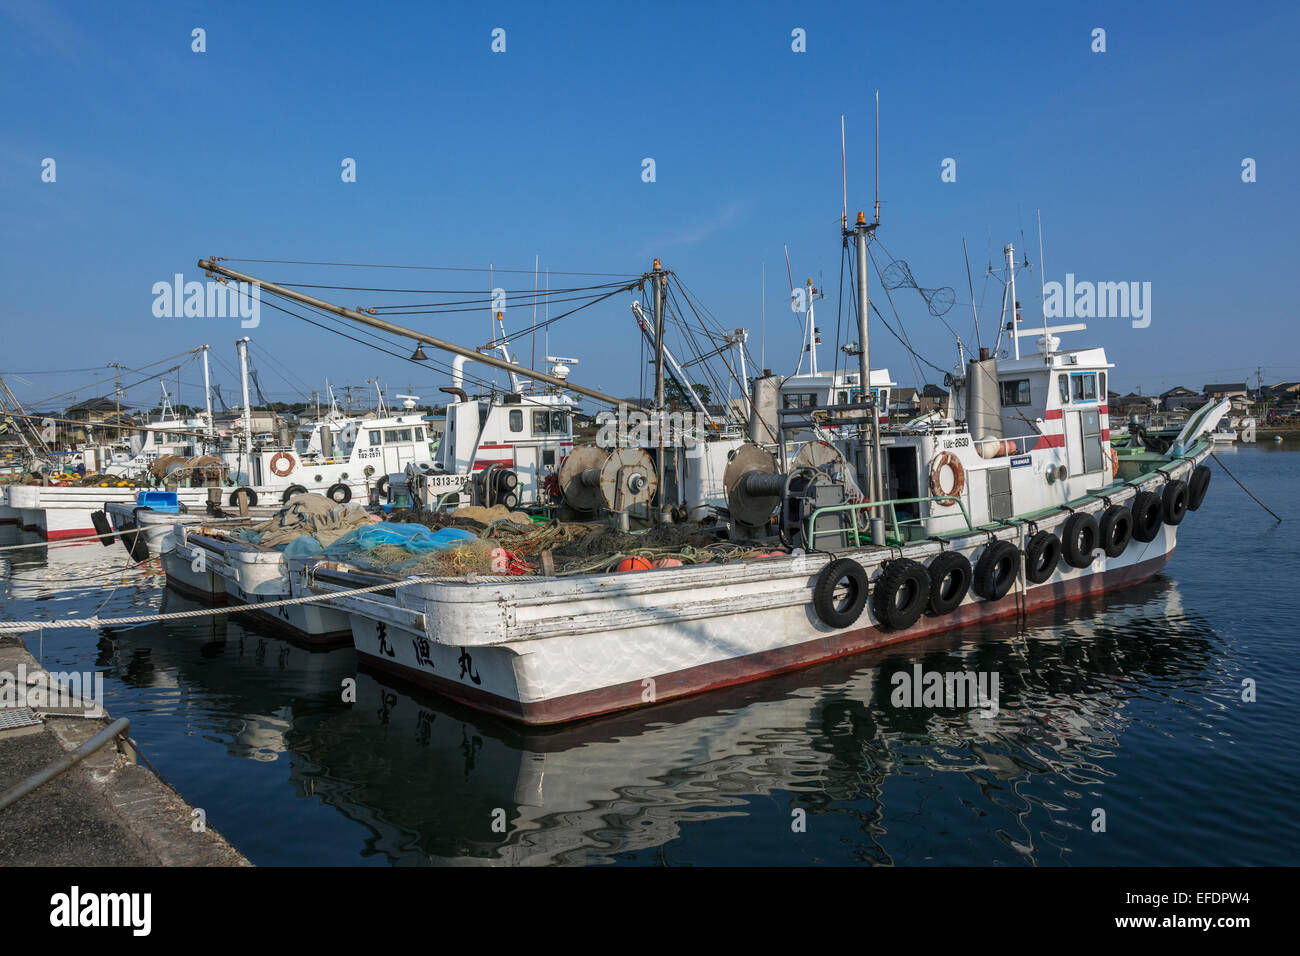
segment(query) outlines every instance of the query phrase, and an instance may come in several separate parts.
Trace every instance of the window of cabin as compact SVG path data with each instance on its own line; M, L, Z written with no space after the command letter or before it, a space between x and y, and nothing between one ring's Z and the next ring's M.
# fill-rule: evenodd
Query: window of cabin
M787 409L810 408L816 407L816 393L788 393L783 396L783 407Z
M523 415L522 411L517 409L509 411L509 431L518 433L523 431Z
M1071 385L1073 402L1077 403L1092 402L1097 401L1097 382L1095 373L1088 372L1086 373L1073 373Z
M369 433L369 444L372 446L380 446L382 442L381 432L377 430L371 430Z
M1107 376L1105 372L1099 372L1099 384L1098 393L1103 403L1108 401Z
M566 413L558 411L551 412L551 430L553 434L558 434L565 433L569 430L568 425L568 417Z
M415 428L415 441L424 441L424 430L422 426Z
M841 390L836 393L836 400L837 404L848 404L848 392Z
M384 435L386 443L405 442L409 442L412 440L411 435L411 429L386 429Z
M1094 472L1102 470L1105 459L1102 446L1101 435L1100 414L1097 409L1089 409L1081 413L1081 426L1083 445L1084 471L1089 472Z
M550 413L543 411L534 411L532 414L532 432L536 435L542 435L549 434L550 430Z
M1064 405L1068 404L1070 396L1068 376L1065 374L1058 375L1059 397L1060 403Z
M1028 379L1020 379L1000 382L1002 395L1001 402L1002 406L1026 406L1031 404L1030 384Z

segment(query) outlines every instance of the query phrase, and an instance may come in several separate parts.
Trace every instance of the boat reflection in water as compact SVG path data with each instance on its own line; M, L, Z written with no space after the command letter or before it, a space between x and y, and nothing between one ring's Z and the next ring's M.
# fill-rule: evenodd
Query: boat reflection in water
M1227 706L1224 687L1210 676L1215 636L1203 623L1184 614L1175 584L1162 577L1113 596L1031 614L1026 620L979 627L636 712L550 730L528 730L355 671L352 649L312 653L220 617L122 630L104 638L100 650L118 678L141 687L162 672L206 695L205 733L238 758L283 760L297 797L311 797L364 827L363 845L318 837L317 862L540 864L654 863L802 864L811 863L1079 863L1110 860L1126 838L1110 837L1101 851L1091 830L1094 807L1113 807L1117 760L1128 774L1144 761L1124 737L1147 722L1145 702L1176 697L1207 713ZM983 718L978 707L895 706L896 674L913 675L918 664L925 671L997 674L997 714ZM285 862L273 848L277 817L301 813L301 800L285 800L280 776L277 797L258 806L262 858L239 839L245 824L236 796L206 795L207 805L229 799L222 831L259 863ZM343 703L339 687L355 675L356 703ZM169 594L166 610L196 606ZM710 839L691 839L707 823Z

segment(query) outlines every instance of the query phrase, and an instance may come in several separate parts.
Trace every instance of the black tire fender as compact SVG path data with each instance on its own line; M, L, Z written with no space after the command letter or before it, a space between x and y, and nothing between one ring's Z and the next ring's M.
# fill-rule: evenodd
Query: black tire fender
M1189 481L1189 490L1187 508L1193 511L1198 510L1206 496L1212 475L1211 471L1206 465L1196 465Z
M327 490L326 495L328 498L338 504L342 504L350 502L352 495L350 487L342 482L338 482L333 485Z
M1103 512L1099 525L1099 543L1109 558L1119 557L1126 549L1133 535L1134 519L1129 509L1121 505L1112 505Z
M307 493L307 489L303 486L299 484L294 484L286 488L281 497L282 503L287 503L294 495Z
M1076 512L1065 521L1061 532L1062 555L1066 562L1076 568L1082 569L1092 564L1094 551L1097 547L1100 539L1097 521L1091 514Z
M969 559L959 551L944 551L931 561L928 570L931 586L929 602L927 613L932 616L941 616L953 612L964 600L971 586L973 574Z
M388 494L389 484L389 476L385 473L374 483L374 488L380 499L386 499Z
M857 621L865 606L869 589L867 574L863 567L852 559L842 558L832 561L823 568L816 580L813 596L813 608L819 618L830 627L837 628L848 627ZM836 600L836 591L843 586L845 590L842 600Z
M928 572L924 565L909 559L896 559L886 564L872 591L873 609L878 627L888 630L901 630L912 626L920 617L928 604L930 595L930 580Z
M1189 507L1189 492L1188 483L1182 479L1176 479L1167 483L1162 494L1162 516L1165 523L1174 526L1179 525L1184 518Z
M1055 571L1061 558L1062 550L1060 539L1051 531L1041 530L1031 537L1025 548L1024 555L1026 577L1031 583L1040 584L1048 580Z
M240 486L231 492L228 500L231 507L238 507L239 501L238 497L241 491L246 494L249 507L256 506L258 498L257 494L251 487L245 486Z
M1161 498L1152 492L1140 491L1135 497L1132 504L1133 526L1132 537L1140 542L1147 543L1153 541L1160 531L1162 519L1162 507Z
M996 541L985 547L975 566L972 582L972 587L976 594L987 601L996 601L1005 596L1015 582L1020 567L1020 554L1015 545L1005 541Z

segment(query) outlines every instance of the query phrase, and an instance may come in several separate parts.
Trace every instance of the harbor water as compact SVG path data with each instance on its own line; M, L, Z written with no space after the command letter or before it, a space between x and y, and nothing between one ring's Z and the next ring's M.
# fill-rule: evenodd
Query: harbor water
M351 647L314 653L232 615L100 630L60 629L26 634L27 647L50 671L103 671L108 712L131 720L133 737L153 767L247 857L259 865L1169 865L1294 864L1300 857L1300 823L1294 809L1300 778L1293 740L1300 712L1295 569L1300 566L1300 448L1269 443L1215 449L1226 465L1285 521L1278 525L1216 466L1207 502L1183 521L1173 559L1162 575L1136 588L1003 623L977 627L702 696L558 729L526 731L359 670ZM44 546L35 534L4 526L0 544L38 543L36 548L0 552L0 615L9 620L49 620L199 607L165 590L161 573L134 570L120 545ZM907 677L964 672L997 676L996 708L918 704L895 693ZM343 699L353 678L356 702Z

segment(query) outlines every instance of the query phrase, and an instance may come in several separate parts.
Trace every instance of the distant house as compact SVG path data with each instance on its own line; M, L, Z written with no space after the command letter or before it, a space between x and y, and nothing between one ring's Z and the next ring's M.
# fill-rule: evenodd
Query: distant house
M1138 393L1129 393L1109 400L1109 413L1112 420L1119 418L1128 418L1134 415L1141 416L1146 415L1160 407L1160 398L1153 396L1145 396Z
M1203 404L1202 396L1197 392L1181 386L1177 386L1160 394L1161 409L1170 412L1177 411L1190 411Z
M96 397L68 406L62 415L67 421L68 438L80 442L88 441L92 435L99 439L117 439L125 432L135 427L135 422L126 414L121 413L118 402L114 398Z
M1247 399L1249 392L1245 383L1231 383L1227 384L1208 384L1204 386L1203 392L1206 397L1222 400L1227 399L1231 400L1236 398Z
M922 414L927 413L943 406L949 396L947 390L937 385L928 384L923 387L917 400L918 404L918 412Z
M920 395L914 387L896 387L891 392L889 410L891 416L914 417L920 412Z

